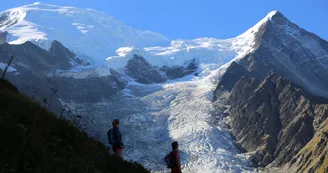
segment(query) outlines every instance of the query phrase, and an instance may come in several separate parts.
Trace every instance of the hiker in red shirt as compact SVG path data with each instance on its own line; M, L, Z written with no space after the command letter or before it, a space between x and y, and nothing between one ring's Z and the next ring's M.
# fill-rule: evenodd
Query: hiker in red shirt
M178 142L173 142L172 145L172 153L171 151L172 162L171 173L182 173L181 166L179 151L179 149Z

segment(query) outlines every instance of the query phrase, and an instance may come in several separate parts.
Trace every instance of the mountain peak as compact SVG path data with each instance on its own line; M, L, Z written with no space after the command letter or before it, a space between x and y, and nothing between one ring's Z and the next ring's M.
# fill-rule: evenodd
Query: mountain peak
M276 16L283 16L278 10L274 10L274 11L269 12L264 19L271 20Z
M278 11L273 11L271 12L266 16L267 20L274 24L279 24L282 25L289 24L293 23L280 12Z
M282 20L286 21L290 22L289 21L282 13L277 10L275 10L270 12L258 23L263 24L269 22L277 23L275 22L280 21Z
M280 12L276 10L270 12L256 24L245 32L237 37L239 39L247 39L252 42L253 42L253 48L256 49L259 45L264 35L266 35L269 33L273 34L276 33L283 33L287 35L292 35L296 37L299 35L299 31L302 29L300 27L293 23L288 19Z
M265 17L252 27L249 29L244 33L240 36L246 35L253 34L257 33L265 28L268 23L281 23L287 24L285 23L290 23L290 22L283 14L276 10L269 12Z

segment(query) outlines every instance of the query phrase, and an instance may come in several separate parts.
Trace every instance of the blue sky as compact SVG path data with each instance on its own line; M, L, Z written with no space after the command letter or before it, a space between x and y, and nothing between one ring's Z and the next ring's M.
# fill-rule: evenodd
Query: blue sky
M328 40L328 24L327 20L328 14L328 0L45 0L41 2L58 5L64 5L75 6L85 8L91 8L102 11L133 27L158 32L172 39L181 38L188 39L203 37L227 38L234 37L245 31L256 23L272 10L278 10L284 14L289 19L305 29L314 33L327 40ZM35 2L32 0L2 0L0 11L10 8Z

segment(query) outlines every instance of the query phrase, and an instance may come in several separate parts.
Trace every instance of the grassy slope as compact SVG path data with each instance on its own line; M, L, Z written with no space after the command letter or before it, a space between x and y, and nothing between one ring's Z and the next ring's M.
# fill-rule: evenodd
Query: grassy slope
M138 164L130 163L109 155L104 146L99 142L90 138L84 133L80 131L65 120L59 119L53 114L46 111L42 107L25 96L15 91L14 87L9 82L0 80L0 85L0 173L21 172L32 172L63 173L70 172L85 173L90 172L101 173L99 172L114 173L118 172L127 173L149 172Z
M297 171L298 172L324 173L328 172L328 156L327 154L328 150L327 146L328 142L328 119L322 123L321 127L308 144L299 152L295 158L296 165Z

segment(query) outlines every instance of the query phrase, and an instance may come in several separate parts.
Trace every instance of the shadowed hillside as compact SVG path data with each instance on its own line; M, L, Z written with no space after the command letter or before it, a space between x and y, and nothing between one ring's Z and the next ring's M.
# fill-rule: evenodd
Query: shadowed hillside
M82 132L73 125L68 120L59 119L53 114L48 112L38 104L32 101L24 95L20 94L12 84L5 80L0 80L0 148L3 148L0 152L0 172L12 173L21 172L46 172L50 173L65 172L77 172L81 173L94 172L99 173L103 172L118 173L133 173L149 172L138 164L124 161L108 154L104 145L93 139L88 137L86 133Z

